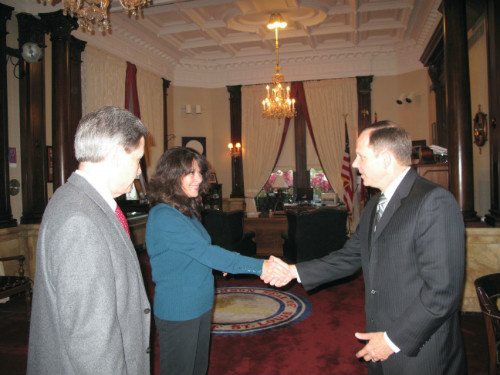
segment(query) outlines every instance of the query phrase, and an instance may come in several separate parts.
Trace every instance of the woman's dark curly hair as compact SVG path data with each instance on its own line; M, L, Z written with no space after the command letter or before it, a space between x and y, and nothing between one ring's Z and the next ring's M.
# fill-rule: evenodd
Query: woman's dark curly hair
M201 195L208 191L208 184L207 180L209 168L208 163L204 156L191 148L181 147L177 147L166 150L157 163L156 173L150 180L147 192L151 207L161 203L165 203L175 208L188 217L196 216L201 221L201 211L203 207ZM196 162L203 177L202 183L200 184L198 197L192 198L188 197L182 189L181 182L182 178L193 171L193 162Z

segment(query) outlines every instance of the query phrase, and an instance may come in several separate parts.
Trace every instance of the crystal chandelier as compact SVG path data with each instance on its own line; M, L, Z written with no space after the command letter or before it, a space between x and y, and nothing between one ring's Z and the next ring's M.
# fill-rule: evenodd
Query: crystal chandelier
M290 86L285 87L283 74L280 73L281 67L279 61L278 28L285 28L287 24L279 13L272 13L267 27L270 29L275 29L276 62L276 71L272 78L272 84L275 86L271 89L269 85L266 86L267 92L267 96L262 102L263 107L262 116L268 119L280 119L284 117L290 118L296 116L295 103L295 99L290 99Z
M110 29L110 23L108 17L108 11L110 0L62 0L63 10L64 15L70 14L72 16L78 18L78 25L81 27L86 29L90 32L92 32L96 26L100 32L103 32ZM127 14L135 16L140 12L142 7L150 4L152 0L119 0L122 6ZM47 0L51 3L58 2L58 0Z

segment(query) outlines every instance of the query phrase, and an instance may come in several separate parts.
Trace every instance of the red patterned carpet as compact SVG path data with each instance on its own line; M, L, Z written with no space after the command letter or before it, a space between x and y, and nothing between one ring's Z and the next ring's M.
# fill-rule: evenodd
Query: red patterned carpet
M296 284L289 290L308 299L311 305L310 315L299 322L281 329L245 336L213 337L211 351L209 375L226 375L250 374L254 375L305 374L315 375L334 374L367 374L365 364L358 361L354 354L363 346L354 336L355 331L364 331L365 324L363 311L364 297L363 277L358 277L350 282L336 283L315 293L308 295L301 286ZM228 281L219 281L219 285L264 285L259 279L237 279Z
M213 337L210 361L209 375L295 375L316 374L320 375L367 374L366 367L356 359L355 354L363 345L354 338L354 332L364 329L365 324L363 310L363 278L359 276L351 281L338 282L309 295L303 289L300 285L295 285L289 290L308 299L311 304L311 310L308 317L289 326L271 331L242 336ZM25 374L29 325L24 298L18 298L5 304L0 304L0 375ZM466 350L469 374L474 375L487 375L487 340L483 319L480 314L462 314L461 325ZM262 282L257 278L218 280L218 286L231 285L248 285L263 286ZM159 373L158 348L156 344L152 355L154 375ZM151 281L146 274L146 284ZM140 257L143 267L145 262Z

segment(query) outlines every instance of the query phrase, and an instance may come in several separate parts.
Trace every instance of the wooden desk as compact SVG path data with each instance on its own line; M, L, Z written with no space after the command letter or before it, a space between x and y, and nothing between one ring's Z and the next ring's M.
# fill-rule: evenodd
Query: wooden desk
M262 218L244 218L244 231L255 231L255 241L257 244L257 254L264 256L274 255L279 257L283 257L283 248L282 250L283 240L281 237L281 233L287 233L287 220L285 216L280 217Z

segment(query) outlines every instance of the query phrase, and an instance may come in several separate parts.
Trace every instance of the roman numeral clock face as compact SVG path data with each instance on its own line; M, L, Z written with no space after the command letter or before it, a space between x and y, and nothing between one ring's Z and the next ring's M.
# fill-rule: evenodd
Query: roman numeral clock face
M22 47L22 56L25 61L29 63L34 63L40 61L43 55L43 52L41 48L38 44L31 42L26 42Z

